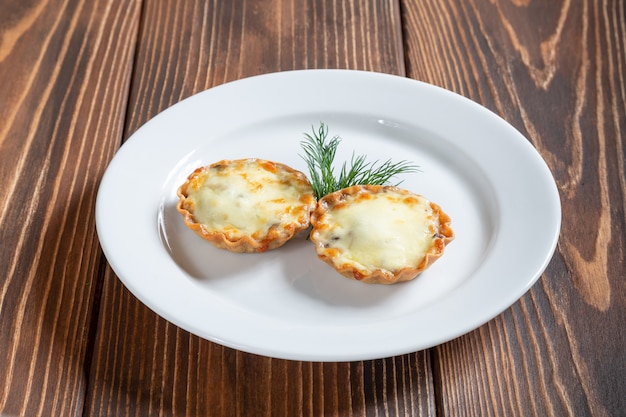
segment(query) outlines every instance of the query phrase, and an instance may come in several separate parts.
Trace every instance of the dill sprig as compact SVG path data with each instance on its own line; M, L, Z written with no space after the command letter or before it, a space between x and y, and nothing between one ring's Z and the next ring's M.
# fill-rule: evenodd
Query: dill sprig
M389 185L389 181L398 174L419 171L419 167L406 161L393 163L390 159L378 165L378 161L368 162L365 155L352 155L349 167L345 161L342 165L338 178L335 176L334 161L337 149L341 140L339 136L328 137L328 127L322 122L316 132L313 126L311 134L305 133L305 140L300 142L305 154L301 156L307 164L310 176L310 181L316 197L319 199L326 195L338 190L355 185ZM391 185L399 185L402 181Z

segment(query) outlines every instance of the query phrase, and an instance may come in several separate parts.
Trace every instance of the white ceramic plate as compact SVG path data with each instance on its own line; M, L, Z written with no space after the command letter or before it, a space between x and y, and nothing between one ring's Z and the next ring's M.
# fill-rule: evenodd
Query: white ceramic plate
M553 177L539 154L519 132L493 113L467 99L434 86L404 78L368 72L340 70L317 70L276 73L244 79L201 92L167 109L140 128L118 151L103 177L97 200L97 230L104 252L116 274L133 294L162 317L201 337L241 350L279 358L318 361L343 361L380 358L416 351L453 339L485 323L510 306L529 289L545 269L554 252L560 228L560 201ZM456 237L436 263L414 281L390 286L368 285L343 278L316 257L312 244L301 237L276 250L261 254L234 254L214 248L187 229L175 208L177 188L194 168L224 159L256 157L285 163L306 173L300 141L322 121L341 139L337 160L349 159L353 151L370 156L370 160L409 160L421 166L422 172L402 176L402 186L439 204L451 216Z

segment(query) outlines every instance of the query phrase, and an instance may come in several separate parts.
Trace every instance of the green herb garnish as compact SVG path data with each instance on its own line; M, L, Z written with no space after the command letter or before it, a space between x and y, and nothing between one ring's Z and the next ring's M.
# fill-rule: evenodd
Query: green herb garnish
M338 135L328 139L328 129L322 122L316 132L312 126L312 134L305 133L305 140L300 143L306 155L301 156L307 164L310 176L310 181L316 197L319 199L326 195L338 190L355 185L387 185L391 178L399 174L419 171L419 167L406 161L395 163L388 160L377 166L378 162L367 162L365 154L357 156L353 153L349 168L344 161L338 178L336 178L333 164L337 148L341 140ZM402 181L391 185L399 185Z

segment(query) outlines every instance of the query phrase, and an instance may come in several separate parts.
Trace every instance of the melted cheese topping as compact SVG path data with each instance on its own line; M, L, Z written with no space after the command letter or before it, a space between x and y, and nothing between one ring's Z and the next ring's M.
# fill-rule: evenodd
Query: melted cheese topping
M212 166L193 178L187 190L186 205L193 214L195 220L209 229L222 231L232 237L240 237L246 235L258 238L265 236L272 227L299 224L303 221L308 221L308 213L311 207L307 199L311 194L309 183L299 179L292 173L278 169L274 164L260 162L253 160L240 160L227 165L218 165Z
M350 197L343 203L326 212L322 221L326 227L319 228L318 240L325 242L325 250L332 255L333 261L337 266L348 265L367 272L377 269L396 271L403 268L414 267L420 263L433 244L434 236L439 226L439 222L427 199L417 195L406 195L389 192L382 192L374 194L362 194Z

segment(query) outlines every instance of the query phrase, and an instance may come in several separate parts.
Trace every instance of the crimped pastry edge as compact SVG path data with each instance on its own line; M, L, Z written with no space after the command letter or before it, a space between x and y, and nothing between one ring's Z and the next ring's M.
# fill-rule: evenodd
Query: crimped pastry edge
M325 255L324 246L324 241L320 240L316 228L319 218L336 205L345 201L347 197L355 196L363 192L374 193L385 191L392 191L406 195L425 197L395 186L365 185L355 185L329 194L320 199L316 208L311 215L312 228L309 239L314 243L318 258L333 267L338 273L347 278L370 284L393 284L413 280L443 255L445 247L454 240L454 232L450 225L452 220L441 208L438 204L426 199L434 212L439 218L439 229L431 247L419 264L414 267L408 267L393 271L377 268L373 269L370 274L364 275L355 268L347 265L341 266L334 264L332 256Z
M299 233L309 227L311 214L316 206L316 200L312 188L309 194L310 198L301 205L308 206L305 212L305 218L299 223L291 223L284 225L280 229L272 227L263 239L257 239L249 235L243 235L235 239L230 239L222 230L214 230L201 223L196 222L192 212L185 207L188 186L195 177L205 171L220 165L228 165L241 162L254 162L270 164L281 170L293 175L300 184L306 184L310 187L308 179L305 174L285 164L257 158L244 158L246 159L221 160L208 165L196 168L187 178L185 182L177 189L178 202L176 208L178 212L182 214L186 226L196 234L216 247L237 253L256 253L263 252L281 247Z

